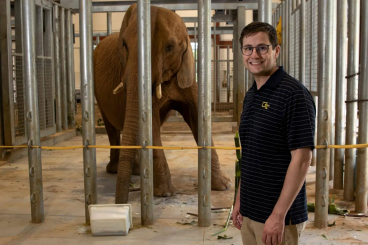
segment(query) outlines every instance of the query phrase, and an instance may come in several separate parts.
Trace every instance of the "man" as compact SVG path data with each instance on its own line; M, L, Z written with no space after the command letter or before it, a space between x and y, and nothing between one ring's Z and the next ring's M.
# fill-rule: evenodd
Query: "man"
M305 180L311 161L314 144L315 120L316 111L312 96L304 85L286 73L283 68L276 65L276 59L280 52L275 28L266 23L254 22L244 28L239 39L245 68L254 75L255 82L245 95L239 130L242 150L241 173L241 179L232 216L234 225L241 230L243 244L254 245L298 244L300 234L303 229L308 218L306 199Z

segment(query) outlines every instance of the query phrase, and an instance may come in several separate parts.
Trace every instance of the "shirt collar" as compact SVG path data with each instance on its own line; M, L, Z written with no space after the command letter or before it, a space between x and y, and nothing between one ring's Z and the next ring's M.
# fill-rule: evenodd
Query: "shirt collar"
M286 73L283 68L283 66L279 66L279 67L270 77L262 87L268 87L273 88L273 89L277 87L278 83L279 84ZM257 90L257 88L255 80L252 87L256 92Z

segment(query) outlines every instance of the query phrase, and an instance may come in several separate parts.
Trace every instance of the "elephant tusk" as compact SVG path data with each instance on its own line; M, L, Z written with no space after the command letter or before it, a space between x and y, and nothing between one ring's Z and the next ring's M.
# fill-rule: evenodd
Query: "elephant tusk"
M156 97L159 99L163 98L162 97L161 84L157 86L156 89Z
M121 92L124 86L123 82L122 82L114 89L113 94L117 94L117 93Z

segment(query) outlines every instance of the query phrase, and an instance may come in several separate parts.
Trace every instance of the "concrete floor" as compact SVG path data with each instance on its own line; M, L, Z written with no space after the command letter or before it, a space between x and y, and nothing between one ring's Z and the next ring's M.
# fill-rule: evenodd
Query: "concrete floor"
M90 226L85 224L84 209L83 168L83 158L82 149L74 150L42 151L44 201L45 222L41 224L31 224L29 189L28 166L28 158L23 158L12 163L0 163L0 188L1 192L0 207L0 244L14 245L23 244L66 244L70 245L99 244L241 244L240 232L230 225L226 232L220 234L233 238L228 240L219 240L212 234L220 230L225 222L228 212L212 212L212 225L207 228L199 228L196 222L192 225L183 225L176 222L185 222L198 221L195 217L186 213L197 213L197 150L179 151L166 151L166 155L172 175L173 184L178 190L178 194L172 197L164 198L155 197L154 204L154 225L147 227L140 226L140 192L130 192L129 201L132 205L134 227L130 231L128 236L115 236L95 237L91 235ZM329 215L330 223L335 221L337 225L322 230L313 228L314 213L310 213L306 229L301 238L301 244L368 244L368 218L354 218ZM97 187L99 204L114 204L115 182L116 176L105 173L105 167L109 159L109 149L97 149ZM178 127L173 123L164 127L162 139L164 146L194 146L195 142L191 134L166 132ZM235 151L219 150L218 152L224 173L234 181L234 169ZM234 185L229 190L222 192L212 191L212 207L230 207L233 199ZM217 146L233 146L233 134L229 133L212 135ZM315 167L311 167L307 180L308 202L314 202ZM353 209L353 203L341 202L342 192L331 190L338 204ZM67 141L58 144L57 146L66 146L81 145L82 137L78 136ZM108 145L107 135L96 135L97 144ZM220 129L222 133L228 127L231 132L231 125L215 124L213 130ZM133 176L132 180L139 188L139 176Z

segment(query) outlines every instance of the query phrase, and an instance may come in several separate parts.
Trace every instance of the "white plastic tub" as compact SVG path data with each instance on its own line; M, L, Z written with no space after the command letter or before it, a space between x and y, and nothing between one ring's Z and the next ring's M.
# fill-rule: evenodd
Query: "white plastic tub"
M98 204L94 205L89 205L90 222L91 226L92 235L95 236L121 235L127 235L129 231L130 227L133 227L132 218L132 212L130 204Z

